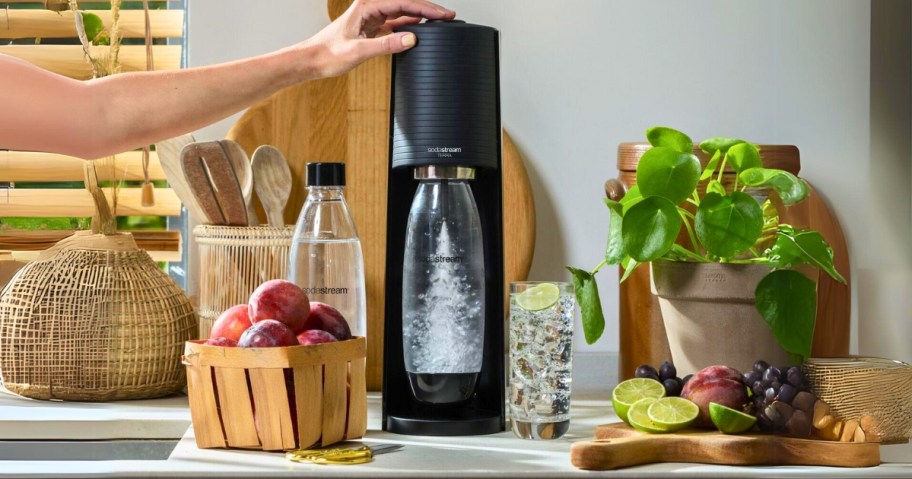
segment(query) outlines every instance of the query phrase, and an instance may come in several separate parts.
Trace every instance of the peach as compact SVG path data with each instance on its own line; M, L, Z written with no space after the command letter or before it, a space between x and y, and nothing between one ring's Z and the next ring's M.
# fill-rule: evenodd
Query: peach
M266 319L257 322L244 332L241 337L238 346L243 347L277 347L298 345L298 341L291 329L284 324L276 320Z
M303 330L322 330L331 334L340 341L348 340L352 338L350 327L343 315L335 308L325 303L315 301L310 303L310 312L303 326Z
M738 410L743 410L744 404L748 402L746 387L740 381L727 378L712 378L701 381L687 391L687 396L682 393L682 397L693 401L700 409L699 425L712 427L712 423L709 410L709 403L714 402ZM694 383L693 378L687 385Z
M221 337L214 337L207 340L205 344L214 346L227 347L238 347L238 342L233 339L219 336Z
M306 330L298 334L297 337L299 344L304 345L322 344L323 343L336 342L337 338L332 334L322 330L316 329L312 329L310 330Z
M231 307L224 311L215 321L210 332L210 338L218 338L220 337L230 339L237 342L241 336L252 324L249 317L247 304L240 304Z
M306 293L294 283L283 280L271 280L263 283L253 292L248 301L248 313L252 324L263 320L270 319L276 320L285 324L295 333L302 332L304 323L310 313L310 305Z
M721 365L713 365L705 368L699 371L690 378L685 384L681 394L682 397L687 397L691 389L697 387L703 382L707 380L714 379L723 378L741 382L742 376L740 372L733 368Z

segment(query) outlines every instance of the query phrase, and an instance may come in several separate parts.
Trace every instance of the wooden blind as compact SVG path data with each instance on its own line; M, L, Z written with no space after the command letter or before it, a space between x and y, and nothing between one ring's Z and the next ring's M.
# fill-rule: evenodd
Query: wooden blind
M92 77L92 68L77 38L74 15L65 0L0 0L0 53L18 57L44 69L83 81ZM16 188L16 183L39 183L51 186L57 182L83 182L83 160L67 156L37 152L0 150L0 217L91 217L94 213L93 201L85 188ZM183 33L184 11L177 9L164 10L152 9L149 13L151 33L155 39L153 47L154 66L156 70L180 69L182 54L182 44L163 44L162 39L179 39ZM116 215L121 216L179 216L182 206L171 188L155 188L155 206L143 207L139 186L123 186L118 190ZM12 250L17 259L29 259L73 231L21 231L4 228L0 230L0 250ZM136 231L134 235L139 245L149 251L158 261L175 261L180 259L180 233L166 231ZM132 151L116 155L115 167L98 168L100 181L135 182L143 180L142 151ZM119 56L124 72L146 70L146 48L143 42L126 40L121 47ZM119 27L124 39L145 39L145 12L141 9L121 9ZM152 152L149 165L150 180L166 180L156 154ZM99 17L109 31L113 21L110 10L84 10ZM90 51L94 57L103 56L108 46L92 46ZM32 4L23 7L9 4Z

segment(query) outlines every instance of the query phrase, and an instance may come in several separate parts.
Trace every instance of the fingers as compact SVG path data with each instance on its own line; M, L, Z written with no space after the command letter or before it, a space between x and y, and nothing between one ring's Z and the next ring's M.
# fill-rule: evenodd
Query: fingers
M406 32L400 32L376 38L359 40L359 49L361 52L364 60L381 55L400 53L414 46L416 42L416 37L414 33Z
M365 21L374 20L379 18L385 20L398 18L404 16L432 19L450 19L455 18L455 12L426 0L377 0L363 3L364 9L362 13L362 17Z
M385 22L381 29L390 32L394 30L399 27L407 25L416 24L420 22L422 18L407 16L403 16L396 19L389 20Z

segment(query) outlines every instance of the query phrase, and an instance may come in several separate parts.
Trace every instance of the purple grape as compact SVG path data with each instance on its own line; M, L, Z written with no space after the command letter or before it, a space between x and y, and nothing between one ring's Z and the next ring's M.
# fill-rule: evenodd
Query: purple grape
M787 379L788 383L796 387L799 387L803 385L804 381L803 375L798 367L790 367L787 372Z
M755 382L761 379L761 374L752 370L742 375L743 383L748 386L752 385Z
M635 375L638 378L647 378L654 379L658 381L659 376L655 368L649 365L643 365L639 366L636 370Z
M765 370L767 370L770 366L768 362L761 360L759 360L753 364L753 370L760 374L763 374Z
M765 403L767 404L771 404L775 400L778 393L776 390L771 387L768 387L764 392Z
M677 378L667 378L662 383L665 389L666 396L679 396L681 392L682 386Z
M693 374L686 374L682 379L683 384L687 384L688 381L692 378Z
M766 382L771 383L780 379L780 369L771 366L764 371L763 376L763 380Z
M662 364L659 369L659 376L662 381L677 377L677 372L675 366L669 362L665 360Z
M754 381L751 387L751 390L754 396L759 397L763 397L766 386L760 381Z
M783 384L779 390L778 399L780 401L791 404L799 390L790 384Z

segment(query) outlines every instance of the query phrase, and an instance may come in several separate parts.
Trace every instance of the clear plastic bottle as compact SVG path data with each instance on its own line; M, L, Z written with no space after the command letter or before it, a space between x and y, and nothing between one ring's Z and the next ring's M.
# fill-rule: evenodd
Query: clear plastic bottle
M420 183L412 204L408 221L403 269L402 303L403 307L403 343L405 364L414 397L420 401L437 404L457 403L471 398L481 368L484 342L484 256L481 225L475 201L467 181L473 177L473 169L452 167L419 167L414 174Z
M307 163L308 195L297 221L289 259L288 280L302 287L307 293L310 300L325 303L337 308L347 321L354 336L366 336L366 297L363 259L360 241L343 195L345 180L344 163Z

